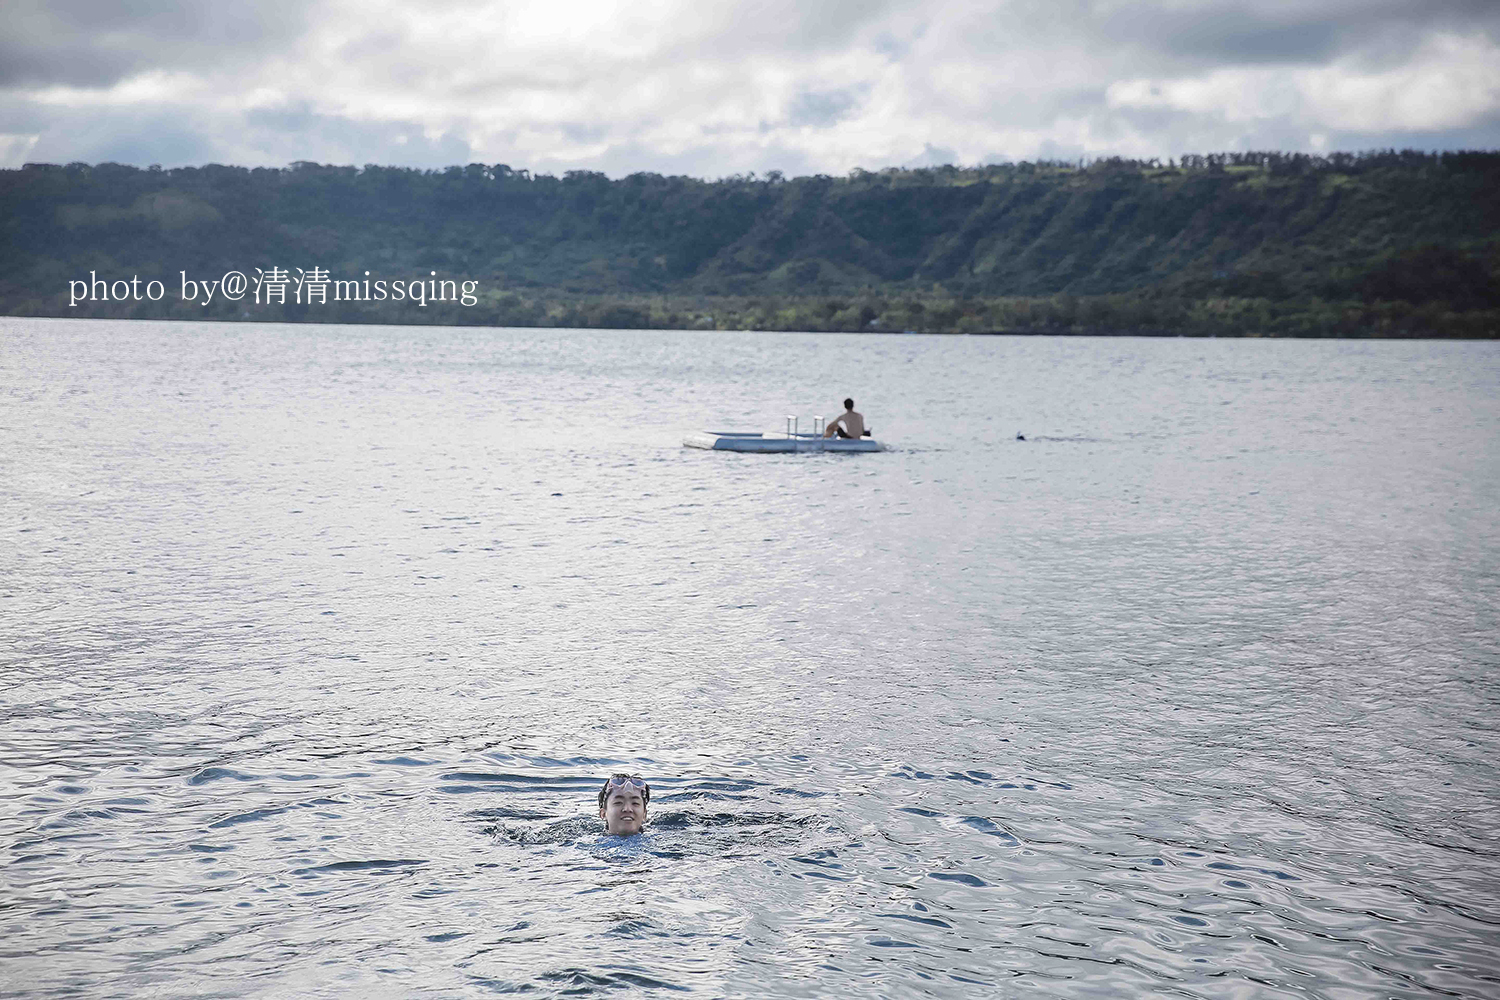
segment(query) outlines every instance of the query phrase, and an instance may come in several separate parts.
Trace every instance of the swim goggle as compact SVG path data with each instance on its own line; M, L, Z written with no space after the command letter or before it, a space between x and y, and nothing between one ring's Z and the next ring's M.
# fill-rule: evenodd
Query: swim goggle
M639 776L627 776L623 777L611 777L606 784L606 788L621 787L628 785L643 789L647 788L647 783Z

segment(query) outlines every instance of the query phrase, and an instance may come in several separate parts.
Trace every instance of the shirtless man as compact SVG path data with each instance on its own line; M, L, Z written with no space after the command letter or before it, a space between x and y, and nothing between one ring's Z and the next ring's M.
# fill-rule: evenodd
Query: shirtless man
M617 773L606 781L598 796L600 818L604 821L606 835L625 837L641 834L646 820L646 809L650 796L650 787L640 776Z
M865 435L864 419L860 413L854 411L854 402L851 398L847 398L843 401L845 408L845 412L827 424L823 437L828 438L834 437L836 433L839 438L859 439Z

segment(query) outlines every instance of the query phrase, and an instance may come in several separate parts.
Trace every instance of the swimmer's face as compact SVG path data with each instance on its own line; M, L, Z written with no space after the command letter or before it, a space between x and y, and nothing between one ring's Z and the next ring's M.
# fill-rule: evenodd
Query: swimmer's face
M625 784L611 787L599 814L604 821L607 834L617 836L631 836L641 833L646 819L646 803L641 789L631 784Z

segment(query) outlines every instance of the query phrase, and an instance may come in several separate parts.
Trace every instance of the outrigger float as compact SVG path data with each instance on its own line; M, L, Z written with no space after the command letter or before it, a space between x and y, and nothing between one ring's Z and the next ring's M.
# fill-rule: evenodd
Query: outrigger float
M814 417L814 432L805 434L798 429L799 418L788 415L785 433L702 431L689 434L683 440L683 447L754 453L845 452L880 452L884 447L871 437L856 439L823 436L823 421L821 417Z

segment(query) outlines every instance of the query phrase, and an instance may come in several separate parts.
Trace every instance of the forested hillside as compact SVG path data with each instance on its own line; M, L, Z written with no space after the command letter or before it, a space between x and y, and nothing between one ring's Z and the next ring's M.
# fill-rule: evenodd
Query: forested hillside
M613 182L602 174L574 172L558 177L477 164L440 171L296 164L283 170L212 166L167 170L79 164L0 171L0 309L10 314L148 316L470 323L874 329L1495 336L1500 321L1500 153L1381 153L1321 157L1268 153L1192 156L1168 163L1114 160L855 172L846 177L734 177L717 181L639 173ZM195 279L273 268L325 268L334 278L446 278L477 281L476 305L349 302L280 307L180 301L179 274ZM161 280L169 291L160 301L70 303L70 283L97 278Z

